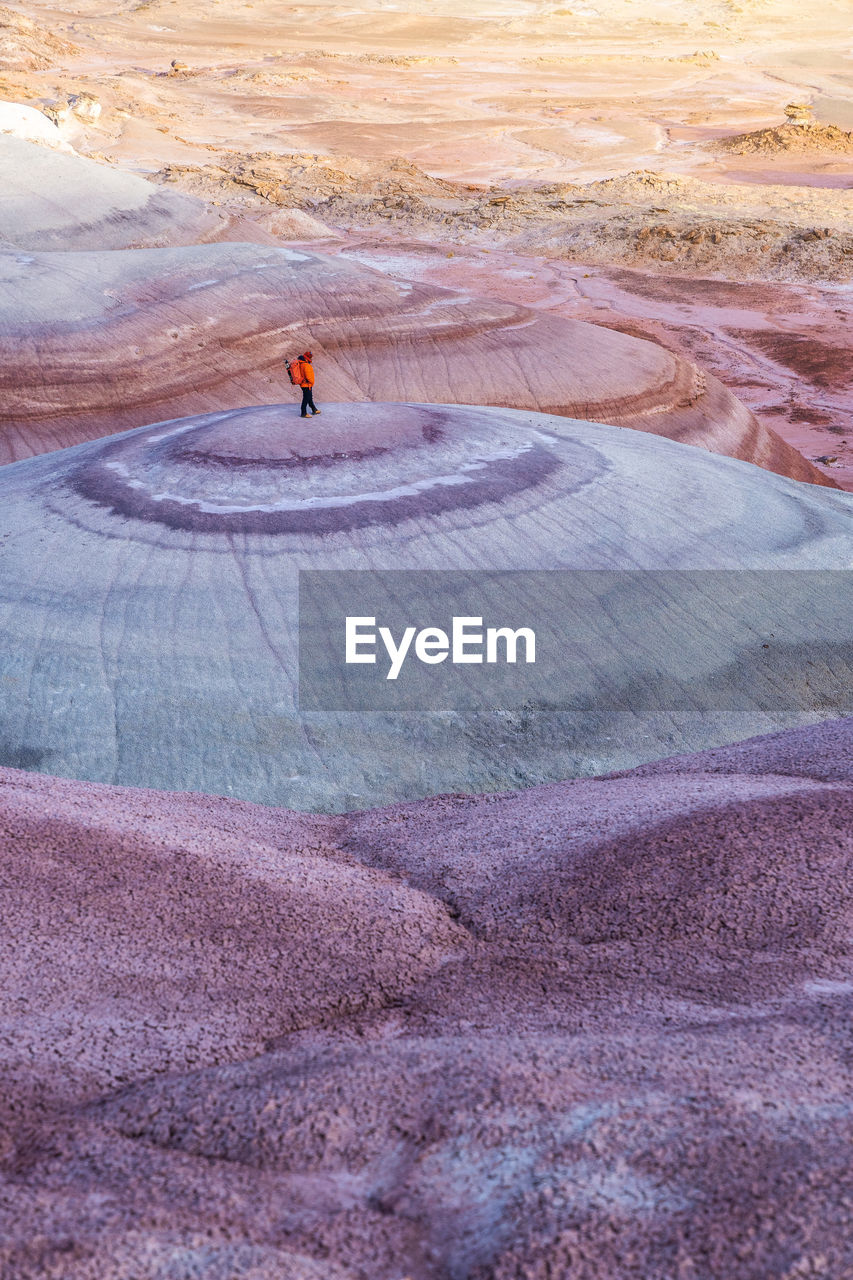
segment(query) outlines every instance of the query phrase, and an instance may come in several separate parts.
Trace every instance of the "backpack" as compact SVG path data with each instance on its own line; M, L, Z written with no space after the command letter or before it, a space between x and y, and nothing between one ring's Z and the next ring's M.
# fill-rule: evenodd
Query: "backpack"
M301 359L297 359L287 364L287 369L291 384L300 387L304 377L302 363Z

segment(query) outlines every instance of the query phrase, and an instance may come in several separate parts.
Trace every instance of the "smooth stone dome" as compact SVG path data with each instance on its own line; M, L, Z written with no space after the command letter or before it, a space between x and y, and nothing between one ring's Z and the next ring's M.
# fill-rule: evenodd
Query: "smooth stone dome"
M299 569L851 568L853 496L786 480L758 468L638 432L539 414L473 407L363 403L327 405L322 418L301 422L291 406L267 406L162 423L0 469L0 638L5 656L0 715L3 762L81 779L225 794L302 809L343 810L442 792L495 789L626 767L682 749L709 746L789 723L747 698L743 711L608 715L591 701L583 717L567 718L539 705L457 714L299 713L297 701ZM634 659L617 632L600 640L595 656L630 683ZM792 622L792 645L823 643L809 618ZM720 679L740 656L733 640Z
M239 238L269 242L270 237L248 222L215 212L197 198L159 187L137 175L74 153L71 148L59 152L18 136L0 133L0 240L24 250L108 250ZM45 133L53 129L61 145L60 131L43 117Z
M562 464L550 441L511 417L449 407L358 403L328 409L328 425L320 429L311 418L302 422L276 405L212 415L134 432L104 444L96 457L69 476L69 485L79 495L119 513L181 530L321 535L371 526L393 526L412 518L471 509L485 502L492 504L536 486L572 458L571 488L590 481L597 472L591 458L565 442Z

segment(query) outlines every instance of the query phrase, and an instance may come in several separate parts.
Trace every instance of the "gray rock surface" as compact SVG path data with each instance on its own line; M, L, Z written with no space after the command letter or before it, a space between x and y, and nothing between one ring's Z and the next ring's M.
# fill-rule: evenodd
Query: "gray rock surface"
M853 497L783 479L758 468L638 432L529 413L451 405L327 404L323 417L302 423L292 407L267 406L160 424L0 469L0 645L5 656L0 711L4 762L83 779L226 794L308 810L341 810L441 792L491 789L627 767L685 748L712 745L798 721L782 700L775 708L740 678L744 641L726 633L713 597L698 605L697 625L715 630L719 647L708 660L741 709L639 710L610 713L597 705L593 675L583 714L563 714L543 704L461 716L296 712L298 569L849 569L853 563ZM842 600L834 628L793 611L777 653L814 654L818 666L847 639ZM590 662L629 689L639 667L621 629L585 637Z

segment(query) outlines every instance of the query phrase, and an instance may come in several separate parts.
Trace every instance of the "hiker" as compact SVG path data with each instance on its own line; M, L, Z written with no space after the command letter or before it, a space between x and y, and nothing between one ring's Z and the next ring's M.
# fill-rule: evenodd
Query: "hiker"
M322 412L314 405L313 394L313 387L315 378L312 360L312 353L309 349L300 356L293 362L285 362L292 383L301 387L302 395L301 416L306 418L309 407L313 416Z

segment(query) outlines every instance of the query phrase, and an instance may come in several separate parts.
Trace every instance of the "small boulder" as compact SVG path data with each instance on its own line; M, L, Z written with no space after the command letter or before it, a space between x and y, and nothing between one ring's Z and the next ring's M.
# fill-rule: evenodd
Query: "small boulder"
M785 108L785 114L789 123L804 126L813 122L813 109L810 104L794 103L788 103Z
M72 95L68 99L69 110L79 119L86 120L97 120L102 112L102 104L94 95L84 92Z

